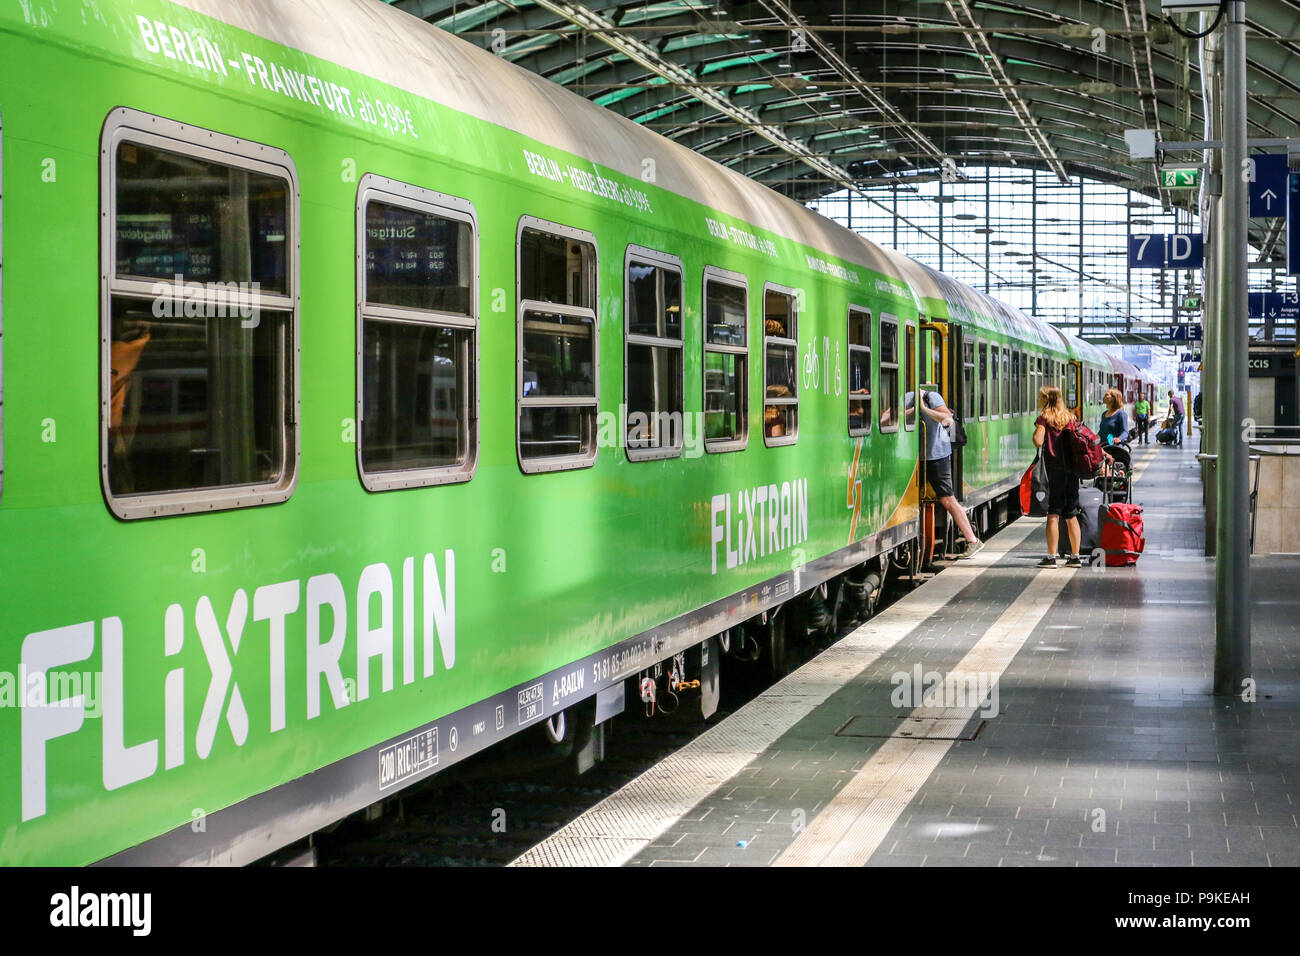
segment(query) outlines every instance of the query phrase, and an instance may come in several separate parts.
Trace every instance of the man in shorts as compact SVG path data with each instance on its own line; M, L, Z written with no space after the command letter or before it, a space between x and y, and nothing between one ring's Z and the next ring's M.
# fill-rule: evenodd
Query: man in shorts
M939 391L922 391L921 413L922 437L925 459L925 476L936 498L949 514L968 544L961 558L971 558L984 547L973 531L964 508L957 502L953 486L952 467L952 447L949 432L953 419L952 414ZM914 397L910 393L907 397L909 402L914 402ZM927 562L927 568L934 570L933 565Z

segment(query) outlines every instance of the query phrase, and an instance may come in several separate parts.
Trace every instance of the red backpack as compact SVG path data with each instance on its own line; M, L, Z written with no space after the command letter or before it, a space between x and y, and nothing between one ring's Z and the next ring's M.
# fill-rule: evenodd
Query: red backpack
M1098 473L1104 460L1104 454L1100 438L1084 424L1076 419L1071 422L1060 432L1065 444L1064 448L1071 472L1080 478L1092 478Z

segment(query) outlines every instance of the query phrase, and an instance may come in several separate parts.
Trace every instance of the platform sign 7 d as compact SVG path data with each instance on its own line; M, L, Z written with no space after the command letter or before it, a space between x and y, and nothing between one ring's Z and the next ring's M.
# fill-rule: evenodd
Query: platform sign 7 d
M1128 238L1128 264L1130 268L1147 269L1198 269L1203 267L1203 237L1201 233L1171 234L1130 234Z

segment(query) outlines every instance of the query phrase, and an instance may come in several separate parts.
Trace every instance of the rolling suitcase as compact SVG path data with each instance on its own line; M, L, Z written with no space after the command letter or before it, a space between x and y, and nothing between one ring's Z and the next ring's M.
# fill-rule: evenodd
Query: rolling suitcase
M1079 516L1080 536L1079 554L1085 558L1092 554L1098 546L1098 529L1097 522L1101 510L1105 505L1105 495L1099 490L1089 486L1081 486L1079 493L1081 512ZM1064 522L1060 522L1060 539L1058 545L1058 555L1067 556L1071 553L1068 532Z
M1110 567L1124 567L1136 564L1145 546L1145 541L1141 506L1126 502L1115 502L1102 505L1098 517L1100 547L1105 552L1105 566Z

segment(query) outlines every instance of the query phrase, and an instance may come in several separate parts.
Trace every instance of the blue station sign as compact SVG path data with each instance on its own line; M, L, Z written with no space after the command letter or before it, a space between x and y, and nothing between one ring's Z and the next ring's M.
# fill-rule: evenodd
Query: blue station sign
M1249 218L1284 217L1287 213L1287 191L1288 167L1286 153L1256 155L1250 158L1254 164L1254 180L1249 183Z
M1200 341L1203 336L1202 324L1187 324L1167 327L1168 331L1167 339L1172 342L1179 342Z
M1176 233L1172 234L1130 234L1128 238L1128 263L1130 268L1147 269L1198 269L1203 267L1203 237L1201 233Z
M1300 320L1300 292L1257 292L1248 294L1248 318L1260 319L1267 318L1289 320Z

